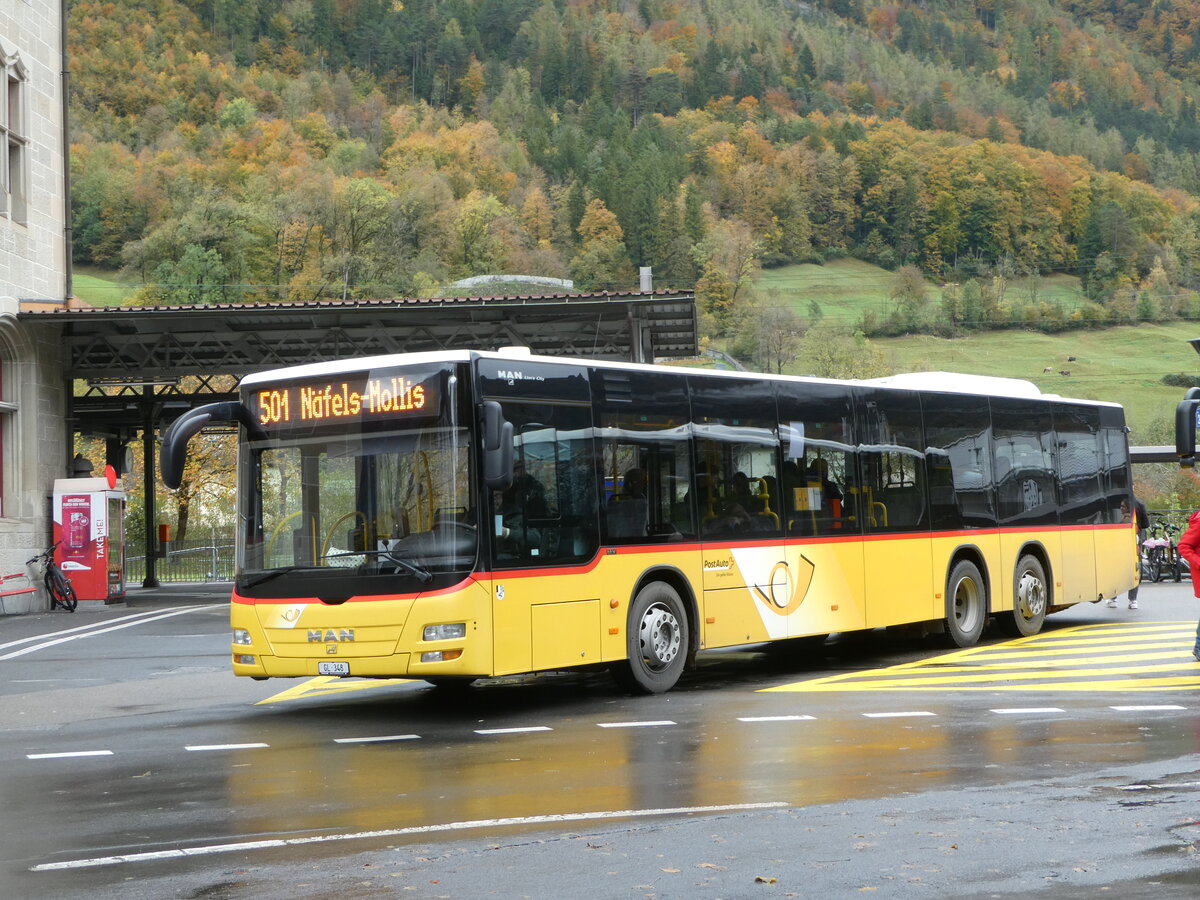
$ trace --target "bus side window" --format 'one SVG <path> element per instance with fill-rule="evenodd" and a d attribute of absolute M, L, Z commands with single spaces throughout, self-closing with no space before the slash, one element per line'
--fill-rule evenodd
<path fill-rule="evenodd" d="M 953 394 L 927 394 L 922 397 L 932 527 L 936 529 L 955 530 L 962 528 L 996 527 L 996 514 L 991 455 L 989 451 L 990 413 L 988 404 L 980 398 Z"/>
<path fill-rule="evenodd" d="M 1056 462 L 1059 491 L 1060 520 L 1063 525 L 1078 524 L 1101 524 L 1106 520 L 1105 491 L 1101 478 L 1103 449 L 1099 423 L 1099 409 L 1086 407 L 1070 407 L 1060 404 L 1054 404 L 1054 419 L 1057 442 Z"/>
<path fill-rule="evenodd" d="M 858 506 L 864 518 L 864 526 L 871 532 L 928 530 L 926 470 L 921 411 L 919 396 L 913 392 L 862 389 L 860 399 L 859 414 L 862 425 L 863 443 L 860 453 L 863 481 Z"/>
<path fill-rule="evenodd" d="M 1130 496 L 1128 441 L 1121 412 L 1102 406 L 1099 411 L 1101 419 L 1101 433 L 1104 454 L 1103 465 L 1103 481 L 1107 511 L 1106 520 L 1114 525 L 1123 521 L 1122 503 L 1127 503 Z"/>
<path fill-rule="evenodd" d="M 859 494 L 850 390 L 844 386 L 821 384 L 804 385 L 782 384 L 778 386 L 779 429 L 784 459 L 782 466 L 777 509 L 783 525 L 790 535 L 844 535 L 861 528 L 855 504 Z"/>
<path fill-rule="evenodd" d="M 1058 514 L 1053 446 L 1054 438 L 1052 417 L 1048 406 L 1014 398 L 992 398 L 993 446 L 999 524 L 1020 523 L 1024 525 L 1058 525 Z"/>
<path fill-rule="evenodd" d="M 680 485 L 689 482 L 685 446 L 681 440 L 659 441 L 651 431 L 633 442 L 628 438 L 620 440 L 606 440 L 603 446 L 606 501 L 602 509 L 603 537 L 606 543 L 651 543 L 682 540 L 688 519 L 680 517 Z M 620 430 L 627 432 L 633 430 L 633 423 L 626 423 Z M 637 424 L 643 427 L 650 424 L 641 419 Z"/>

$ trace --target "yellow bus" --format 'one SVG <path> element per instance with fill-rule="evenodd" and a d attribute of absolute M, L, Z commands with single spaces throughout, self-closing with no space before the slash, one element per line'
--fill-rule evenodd
<path fill-rule="evenodd" d="M 240 422 L 237 569 L 232 601 L 232 671 L 246 677 L 405 677 L 452 685 L 486 677 L 604 664 L 633 691 L 666 692 L 699 650 L 904 625 L 944 632 L 958 647 L 974 645 L 989 619 L 1022 636 L 1039 632 L 1047 613 L 1127 591 L 1137 580 L 1129 455 L 1123 413 L 1118 405 L 1044 395 L 1030 382 L 938 373 L 843 381 L 542 357 L 509 349 L 398 355 L 301 366 L 245 377 L 239 399 L 187 412 L 166 431 L 161 452 L 163 480 L 178 486 L 188 439 L 210 421 Z"/>

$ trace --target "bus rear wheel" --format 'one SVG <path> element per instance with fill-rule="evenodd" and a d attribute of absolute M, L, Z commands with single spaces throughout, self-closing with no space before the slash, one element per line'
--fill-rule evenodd
<path fill-rule="evenodd" d="M 967 560 L 961 560 L 951 569 L 946 588 L 946 618 L 947 632 L 955 645 L 963 648 L 973 646 L 978 642 L 987 618 L 987 593 L 981 573 L 975 564 Z"/>
<path fill-rule="evenodd" d="M 1049 605 L 1049 592 L 1044 567 L 1038 559 L 1031 555 L 1024 555 L 1019 558 L 1014 572 L 1013 605 L 1011 620 L 1005 623 L 1007 630 L 1021 636 L 1030 636 L 1039 633 L 1043 625 Z"/>
<path fill-rule="evenodd" d="M 653 582 L 642 588 L 631 603 L 626 630 L 628 659 L 612 664 L 612 673 L 620 685 L 633 692 L 650 694 L 668 691 L 677 683 L 685 664 L 690 644 L 689 626 L 683 603 L 676 590 L 663 582 Z"/>

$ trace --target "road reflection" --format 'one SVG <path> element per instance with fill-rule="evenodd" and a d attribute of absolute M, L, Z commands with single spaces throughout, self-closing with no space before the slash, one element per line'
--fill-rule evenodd
<path fill-rule="evenodd" d="M 1013 707 L 1013 694 L 932 695 L 770 695 L 701 690 L 650 698 L 620 698 L 568 675 L 537 684 L 477 688 L 469 697 L 447 697 L 432 689 L 413 688 L 399 694 L 355 697 L 353 702 L 313 701 L 263 720 L 242 721 L 271 750 L 238 752 L 230 758 L 225 800 L 249 835 L 377 830 L 462 821 L 566 813 L 781 801 L 800 806 L 879 797 L 938 788 L 996 785 L 1192 753 L 1200 746 L 1195 727 L 1178 714 L 1118 713 L 1108 708 L 1120 695 L 1094 702 L 1084 711 L 997 715 L 989 707 Z M 334 738 L 404 733 L 421 733 L 421 739 L 380 743 L 335 744 Z M 934 715 L 872 719 L 862 713 L 869 707 L 928 712 Z M 474 729 L 526 726 L 553 729 L 525 734 L 477 735 Z M 740 717 L 807 714 L 813 719 L 742 722 Z M 665 721 L 674 725 L 602 728 L 600 722 Z"/>

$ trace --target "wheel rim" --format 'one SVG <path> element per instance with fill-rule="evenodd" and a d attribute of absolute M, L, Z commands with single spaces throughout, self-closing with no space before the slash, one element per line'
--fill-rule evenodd
<path fill-rule="evenodd" d="M 1033 573 L 1025 570 L 1018 581 L 1018 612 L 1024 619 L 1035 619 L 1044 614 L 1046 607 L 1046 599 L 1045 588 L 1041 580 Z"/>
<path fill-rule="evenodd" d="M 973 628 L 980 610 L 979 597 L 979 588 L 972 578 L 962 578 L 956 583 L 953 594 L 953 614 L 955 622 L 959 629 L 964 632 L 970 632 Z"/>
<path fill-rule="evenodd" d="M 648 607 L 640 623 L 639 634 L 641 653 L 650 669 L 656 671 L 667 668 L 678 655 L 681 647 L 681 631 L 678 619 L 666 606 L 656 603 Z"/>

